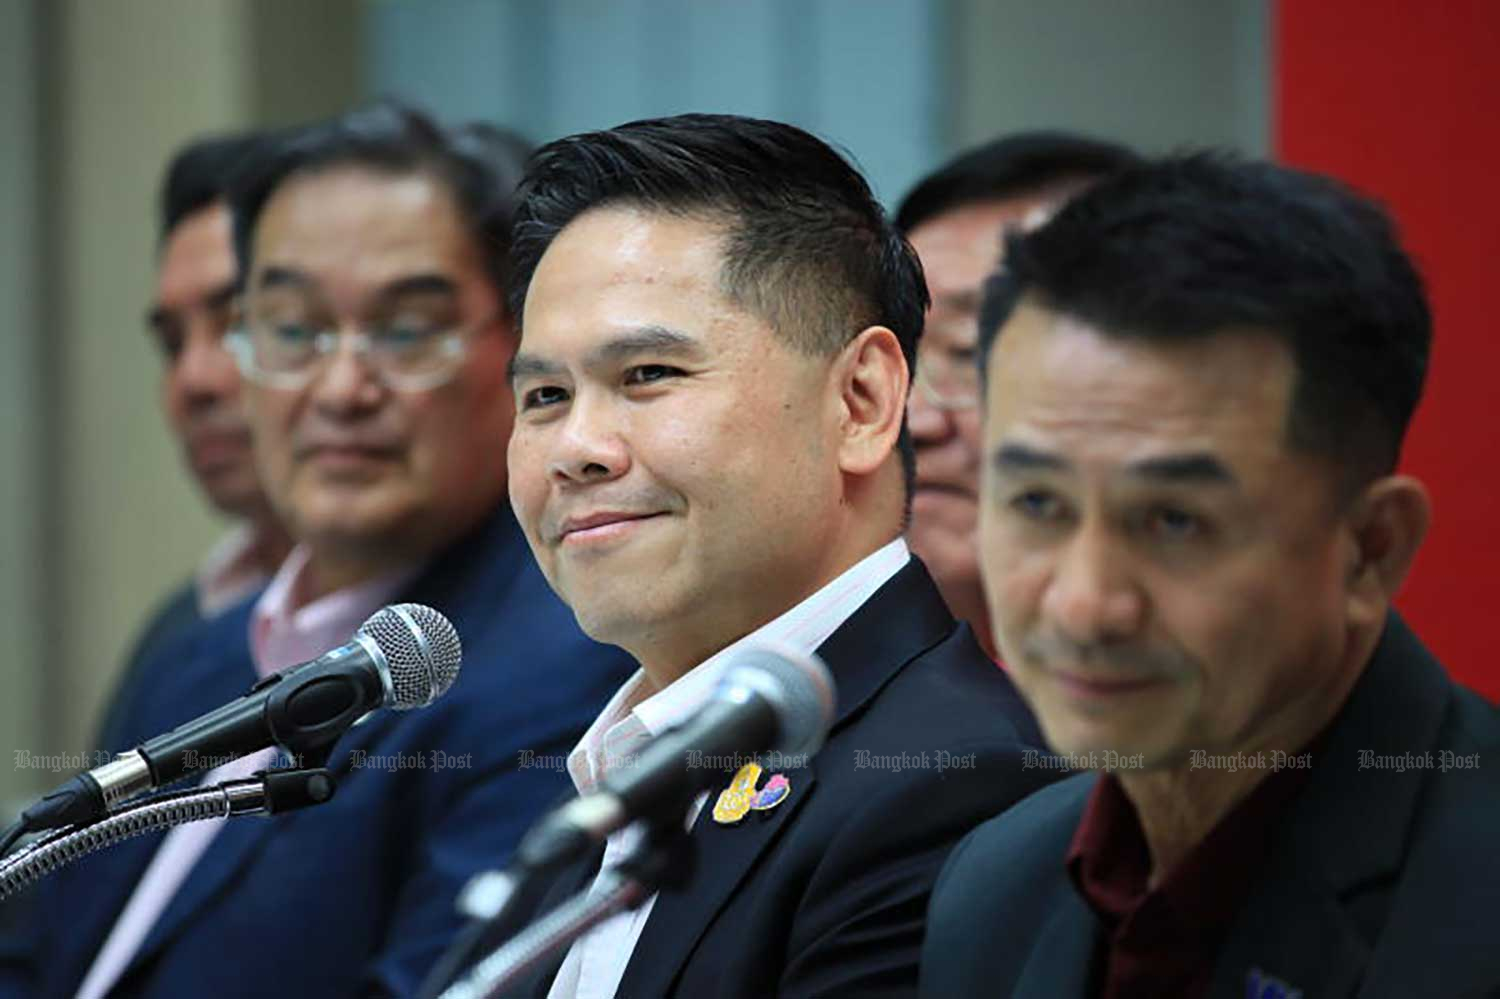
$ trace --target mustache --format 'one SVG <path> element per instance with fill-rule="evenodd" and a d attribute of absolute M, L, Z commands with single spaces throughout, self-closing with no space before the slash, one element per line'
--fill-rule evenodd
<path fill-rule="evenodd" d="M 1144 678 L 1160 678 L 1177 677 L 1195 672 L 1196 660 L 1185 652 L 1169 646 L 1119 645 L 1096 642 L 1082 643 L 1054 634 L 1029 636 L 1021 645 L 1024 658 L 1041 665 L 1056 664 L 1084 668 L 1113 676 Z"/>

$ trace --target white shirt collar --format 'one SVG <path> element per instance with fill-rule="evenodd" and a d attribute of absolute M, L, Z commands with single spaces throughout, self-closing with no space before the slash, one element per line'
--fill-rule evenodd
<path fill-rule="evenodd" d="M 810 655 L 911 559 L 905 540 L 899 537 L 869 555 L 791 609 L 724 648 L 658 692 L 645 697 L 648 680 L 641 669 L 620 688 L 569 756 L 566 767 L 580 793 L 589 789 L 610 770 L 656 735 L 686 720 L 708 701 L 717 683 L 742 648 L 756 642 L 775 642 Z"/>

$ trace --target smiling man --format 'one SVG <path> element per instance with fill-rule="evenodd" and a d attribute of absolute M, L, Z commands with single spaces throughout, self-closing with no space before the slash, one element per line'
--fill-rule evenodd
<path fill-rule="evenodd" d="M 908 535 L 913 551 L 926 562 L 954 614 L 971 625 L 986 650 L 995 655 L 978 563 L 977 525 L 981 459 L 977 320 L 983 282 L 998 263 L 1005 229 L 1032 224 L 1093 182 L 1137 160 L 1126 147 L 1074 133 L 1037 131 L 1008 134 L 963 153 L 918 182 L 896 210 L 896 223 L 919 255 L 932 299 L 917 359 L 914 385 L 907 415 L 916 456 L 916 477 Z"/>
<path fill-rule="evenodd" d="M 774 809 L 734 822 L 702 800 L 687 812 L 697 876 L 602 925 L 521 991 L 534 996 L 874 996 L 912 993 L 930 883 L 953 839 L 987 807 L 1004 806 L 1053 776 L 1021 764 L 1037 737 L 1010 684 L 948 612 L 927 573 L 900 539 L 912 459 L 902 425 L 908 381 L 926 297 L 915 255 L 885 219 L 863 179 L 826 145 L 792 126 L 752 119 L 699 115 L 633 123 L 552 143 L 533 158 L 518 212 L 513 304 L 522 317 L 522 341 L 512 367 L 517 416 L 509 452 L 511 498 L 542 570 L 591 637 L 625 647 L 641 664 L 568 759 L 575 785 L 585 792 L 643 742 L 696 711 L 745 642 L 773 639 L 824 657 L 838 685 L 836 718 L 821 754 L 778 774 L 789 789 Z M 629 855 L 635 841 L 628 830 L 559 879 L 546 907 Z"/>
<path fill-rule="evenodd" d="M 506 500 L 505 442 L 514 416 L 505 371 L 516 341 L 502 289 L 518 161 L 488 132 L 446 130 L 416 112 L 385 103 L 282 135 L 267 147 L 232 198 L 242 278 L 242 323 L 235 335 L 261 481 L 275 511 L 298 543 L 260 596 L 174 642 L 150 667 L 129 709 L 118 750 L 230 701 L 264 676 L 337 647 L 385 603 L 430 604 L 452 620 L 463 644 L 463 668 L 447 695 L 422 711 L 375 713 L 347 732 L 329 760 L 339 791 L 328 804 L 277 819 L 195 824 L 121 845 L 49 878 L 39 899 L 44 914 L 30 978 L 16 995 L 175 997 L 412 995 L 460 924 L 454 898 L 472 873 L 503 864 L 520 833 L 566 787 L 566 774 L 534 763 L 566 752 L 626 675 L 627 656 L 586 639 L 539 573 Z M 204 778 L 220 782 L 276 763 L 269 751 L 229 762 Z"/>
<path fill-rule="evenodd" d="M 1482 927 L 1500 901 L 1492 844 L 1500 834 L 1500 716 L 1450 680 L 1390 607 L 1429 524 L 1429 498 L 1417 480 L 1395 472 L 1403 435 L 1422 391 L 1431 332 L 1422 284 L 1381 211 L 1330 180 L 1270 165 L 1201 154 L 1134 167 L 1078 198 L 1036 233 L 1011 238 L 1004 267 L 989 281 L 980 329 L 986 355 L 981 561 L 999 648 L 1053 748 L 1087 773 L 1050 788 L 973 833 L 955 853 L 933 898 L 922 991 L 933 999 L 969 996 L 1314 996 L 1489 995 L 1500 981 L 1500 959 Z"/>

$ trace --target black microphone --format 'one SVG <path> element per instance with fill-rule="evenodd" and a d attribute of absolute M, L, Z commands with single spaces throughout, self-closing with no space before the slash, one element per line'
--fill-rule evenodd
<path fill-rule="evenodd" d="M 748 757 L 765 751 L 793 755 L 813 754 L 821 745 L 834 713 L 834 685 L 826 666 L 815 656 L 760 643 L 737 652 L 709 702 L 689 720 L 657 737 L 627 766 L 606 777 L 598 789 L 559 808 L 533 828 L 519 845 L 516 860 L 521 869 L 542 870 L 568 861 L 635 819 L 670 815 L 679 822 L 693 796 L 721 781 L 724 768 L 703 764 L 703 758 Z"/>
<path fill-rule="evenodd" d="M 350 726 L 370 711 L 388 706 L 400 711 L 425 706 L 447 691 L 458 675 L 462 648 L 452 624 L 439 612 L 420 603 L 386 606 L 362 624 L 350 642 L 311 661 L 288 668 L 259 681 L 245 695 L 70 780 L 22 814 L 29 832 L 94 821 L 141 792 L 168 784 L 224 760 L 276 746 L 298 755 L 330 748 Z"/>

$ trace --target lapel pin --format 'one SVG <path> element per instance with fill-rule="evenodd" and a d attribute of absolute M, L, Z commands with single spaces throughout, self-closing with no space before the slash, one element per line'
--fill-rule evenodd
<path fill-rule="evenodd" d="M 1302 991 L 1291 987 L 1288 983 L 1266 973 L 1259 968 L 1252 968 L 1247 975 L 1246 988 L 1247 999 L 1302 999 Z"/>
<path fill-rule="evenodd" d="M 790 783 L 784 775 L 779 773 L 770 776 L 763 788 L 756 788 L 764 769 L 758 763 L 750 762 L 737 772 L 727 788 L 718 795 L 712 814 L 714 821 L 722 825 L 733 825 L 738 823 L 751 811 L 767 811 L 779 805 L 790 794 Z"/>

